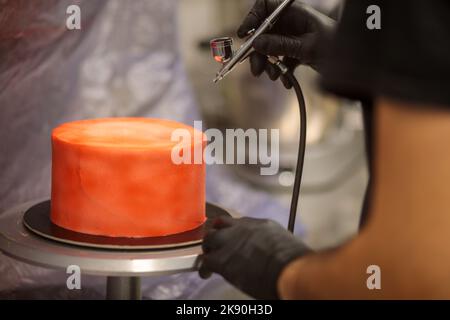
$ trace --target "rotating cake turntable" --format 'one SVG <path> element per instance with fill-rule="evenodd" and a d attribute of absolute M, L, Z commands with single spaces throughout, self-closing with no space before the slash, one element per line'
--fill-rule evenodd
<path fill-rule="evenodd" d="M 79 265 L 82 274 L 98 275 L 107 276 L 107 299 L 140 299 L 140 281 L 141 277 L 166 275 L 197 270 L 200 262 L 199 258 L 202 253 L 201 244 L 203 236 L 210 226 L 210 222 L 215 216 L 228 215 L 236 216 L 228 211 L 212 204 L 207 204 L 206 209 L 208 219 L 204 225 L 192 231 L 165 237 L 161 237 L 137 239 L 99 237 L 80 234 L 63 229 L 51 224 L 48 213 L 50 203 L 46 200 L 28 203 L 12 209 L 0 215 L 0 251 L 13 258 L 35 265 L 66 270 L 69 265 Z"/>
<path fill-rule="evenodd" d="M 96 236 L 77 232 L 62 228 L 54 224 L 50 219 L 50 201 L 44 201 L 33 206 L 26 211 L 23 218 L 23 222 L 26 227 L 33 232 L 45 238 L 64 243 L 86 247 L 122 250 L 138 250 L 171 249 L 186 246 L 200 244 L 212 221 L 216 217 L 229 215 L 227 211 L 209 203 L 206 204 L 206 211 L 207 221 L 202 225 L 192 230 L 172 235 L 155 237 L 135 238 Z"/>

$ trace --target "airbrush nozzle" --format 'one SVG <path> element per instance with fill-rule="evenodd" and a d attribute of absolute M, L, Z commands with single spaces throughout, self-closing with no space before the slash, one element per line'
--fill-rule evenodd
<path fill-rule="evenodd" d="M 230 69 L 230 65 L 225 65 L 216 75 L 216 76 L 213 81 L 216 83 L 220 81 L 225 78 L 226 75 L 231 72 L 235 65 L 231 66 L 231 68 Z"/>

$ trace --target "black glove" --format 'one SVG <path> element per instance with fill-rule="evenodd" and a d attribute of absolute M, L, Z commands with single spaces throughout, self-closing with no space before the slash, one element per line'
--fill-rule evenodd
<path fill-rule="evenodd" d="M 294 70 L 298 65 L 303 64 L 309 65 L 317 70 L 320 69 L 321 58 L 319 42 L 334 30 L 335 21 L 309 6 L 296 0 L 290 7 L 286 8 L 275 24 L 273 29 L 257 38 L 254 43 L 255 52 L 250 56 L 251 72 L 256 76 L 260 76 L 265 70 L 271 80 L 277 80 L 281 73 L 278 67 L 273 65 L 267 61 L 267 55 L 276 56 L 284 56 L 283 62 L 290 70 Z M 248 15 L 244 20 L 237 33 L 240 38 L 245 38 L 251 29 L 257 29 L 261 24 L 280 4 L 284 0 L 258 0 Z M 282 77 L 283 84 L 289 89 L 291 85 L 285 77 Z"/>
<path fill-rule="evenodd" d="M 295 259 L 307 254 L 310 250 L 298 239 L 277 223 L 272 221 L 248 218 L 236 219 L 225 217 L 220 217 L 214 222 L 212 230 L 206 236 L 203 243 L 203 258 L 199 273 L 202 278 L 207 278 L 212 272 L 220 274 L 229 282 L 244 292 L 257 299 L 278 299 L 277 281 L 285 266 Z"/>

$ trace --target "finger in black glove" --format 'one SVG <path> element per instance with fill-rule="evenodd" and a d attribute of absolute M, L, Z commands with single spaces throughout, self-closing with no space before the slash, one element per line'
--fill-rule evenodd
<path fill-rule="evenodd" d="M 229 282 L 244 292 L 257 299 L 278 299 L 277 281 L 282 271 L 291 261 L 310 252 L 300 239 L 299 240 L 277 223 L 270 220 L 265 220 L 249 218 L 235 219 L 228 217 L 220 217 L 214 222 L 212 230 L 207 234 L 202 245 L 204 253 L 202 257 L 202 264 L 199 271 L 200 277 L 205 278 L 213 272 L 221 275 Z"/>

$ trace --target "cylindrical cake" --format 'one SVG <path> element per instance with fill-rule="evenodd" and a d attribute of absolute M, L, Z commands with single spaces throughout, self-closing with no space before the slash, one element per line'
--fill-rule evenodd
<path fill-rule="evenodd" d="M 147 237 L 164 236 L 183 232 L 197 228 L 205 222 L 205 162 L 194 163 L 194 152 L 202 152 L 205 146 L 203 133 L 189 126 L 168 120 L 137 118 L 113 118 L 109 119 L 83 120 L 64 124 L 53 130 L 52 137 L 52 176 L 51 221 L 60 227 L 81 233 L 114 237 Z M 177 147 L 183 154 L 183 150 L 191 152 L 193 160 L 189 163 L 178 164 L 172 160 L 173 149 Z M 190 135 L 191 139 L 182 141 L 172 141 L 172 132 L 180 128 L 185 135 Z"/>

